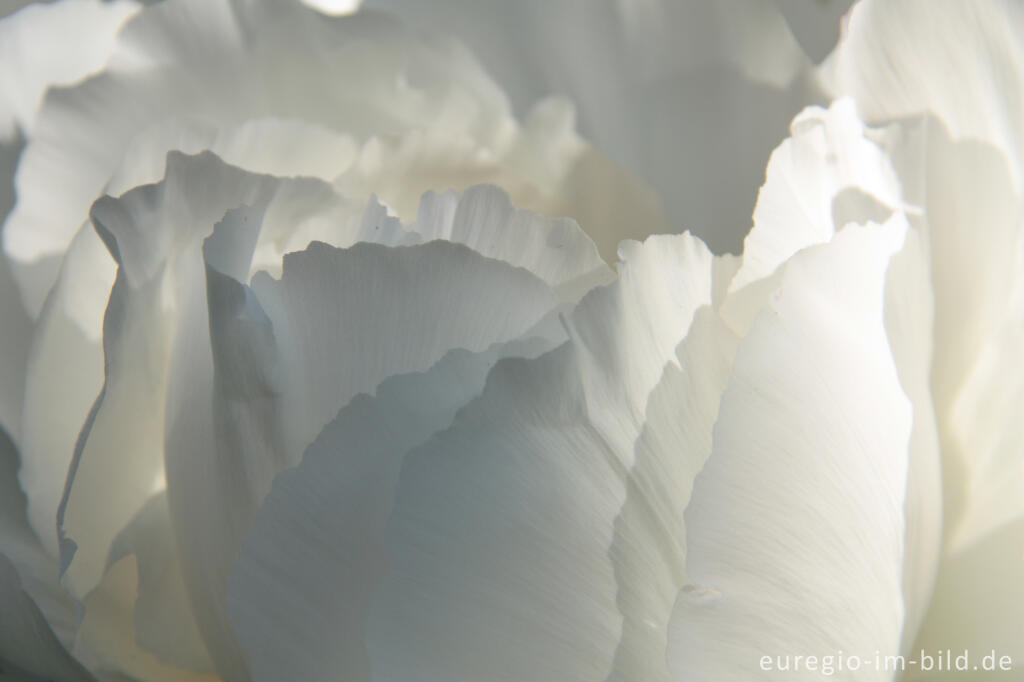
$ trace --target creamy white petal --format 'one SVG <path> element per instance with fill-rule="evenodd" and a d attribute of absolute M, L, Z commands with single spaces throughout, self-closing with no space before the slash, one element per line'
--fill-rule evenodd
<path fill-rule="evenodd" d="M 892 209 L 901 206 L 901 184 L 884 150 L 868 136 L 868 132 L 858 117 L 853 100 L 845 99 L 834 103 L 827 110 L 814 106 L 803 111 L 791 124 L 792 136 L 783 142 L 772 154 L 754 213 L 754 226 L 744 242 L 743 264 L 729 286 L 732 292 L 768 276 L 799 250 L 811 245 L 830 241 L 836 230 L 843 227 L 845 222 L 836 223 L 835 205 L 844 190 L 855 189 L 868 195 Z"/>
<path fill-rule="evenodd" d="M 667 365 L 661 379 L 650 395 L 643 432 L 636 443 L 634 460 L 627 489 L 627 498 L 615 522 L 615 536 L 611 551 L 619 587 L 617 601 L 624 618 L 623 633 L 617 649 L 611 680 L 671 680 L 666 659 L 669 618 L 678 593 L 686 582 L 684 510 L 688 502 L 694 478 L 711 452 L 711 436 L 720 401 L 730 376 L 738 338 L 707 305 L 697 312 L 685 340 L 678 345 L 675 362 Z"/>
<path fill-rule="evenodd" d="M 624 166 L 642 177 L 660 194 L 675 230 L 690 229 L 706 240 L 716 253 L 740 250 L 769 152 L 782 137 L 791 118 L 808 100 L 802 83 L 808 64 L 779 11 L 771 3 L 736 0 L 725 2 L 621 2 L 617 0 L 554 2 L 545 0 L 435 3 L 427 4 L 405 0 L 370 0 L 364 6 L 390 9 L 414 24 L 445 34 L 454 32 L 467 43 L 509 95 L 520 115 L 539 99 L 552 93 L 567 94 L 578 107 L 582 133 Z"/>
<path fill-rule="evenodd" d="M 938 4 L 922 0 L 891 3 L 883 0 L 866 0 L 855 5 L 836 51 L 821 68 L 822 80 L 834 95 L 851 95 L 856 99 L 862 115 L 870 122 L 881 122 L 929 112 L 942 120 L 955 137 L 979 137 L 1007 151 L 1014 184 L 1024 183 L 1024 141 L 1020 121 L 1024 108 L 1024 44 L 1019 40 L 1024 27 L 1024 7 L 1013 0 L 971 0 Z"/>
<path fill-rule="evenodd" d="M 66 0 L 61 2 L 32 4 L 0 22 L 0 139 L 10 138 L 18 127 L 25 133 L 31 133 L 37 111 L 49 87 L 69 85 L 102 68 L 112 53 L 117 33 L 121 27 L 140 7 L 135 3 L 123 0 L 104 2 L 97 0 Z"/>
<path fill-rule="evenodd" d="M 678 679 L 771 679 L 760 667 L 761 656 L 840 650 L 859 656 L 899 653 L 903 613 L 904 507 L 913 410 L 901 387 L 887 337 L 884 314 L 884 287 L 891 256 L 903 243 L 905 230 L 898 224 L 846 227 L 831 243 L 806 250 L 788 263 L 781 286 L 740 345 L 714 430 L 712 455 L 696 480 L 686 518 L 689 584 L 680 594 L 673 616 L 669 664 Z M 774 673 L 777 680 L 819 679 L 820 671 Z M 863 669 L 863 679 L 889 679 L 889 674 Z"/>
<path fill-rule="evenodd" d="M 111 543 L 151 495 L 163 488 L 163 434 L 167 357 L 182 302 L 175 297 L 184 266 L 180 266 L 225 215 L 225 211 L 244 205 L 263 207 L 274 198 L 275 179 L 245 174 L 208 155 L 194 158 L 170 156 L 167 182 L 138 188 L 119 200 L 108 198 L 97 203 L 92 217 L 119 262 L 118 280 L 111 293 L 104 322 L 105 377 L 91 379 L 92 402 L 100 396 L 90 415 L 89 402 L 76 414 L 64 411 L 55 414 L 74 416 L 83 430 L 80 441 L 70 440 L 74 459 L 59 518 L 65 540 L 62 552 L 69 587 L 80 597 L 95 587 L 105 567 Z M 40 379 L 59 380 L 50 363 L 40 364 Z M 112 471 L 117 471 L 119 483 L 112 492 L 109 482 Z M 30 392 L 45 384 L 30 381 Z M 79 362 L 73 355 L 65 362 Z"/>
<path fill-rule="evenodd" d="M 902 387 L 913 406 L 913 429 L 910 442 L 905 509 L 906 522 L 903 597 L 905 617 L 902 641 L 904 652 L 914 642 L 933 592 L 943 545 L 942 455 L 933 397 L 930 388 L 934 345 L 934 299 L 928 233 L 916 224 L 907 230 L 905 243 L 901 251 L 893 257 L 886 277 L 885 321 L 887 334 Z"/>
<path fill-rule="evenodd" d="M 596 246 L 575 221 L 566 218 L 544 219 L 534 213 L 516 208 L 504 190 L 491 186 L 472 187 L 460 195 L 450 192 L 443 194 L 429 193 L 420 201 L 418 219 L 408 230 L 418 233 L 424 242 L 440 239 L 464 244 L 480 254 L 526 269 L 554 288 L 570 288 L 582 281 L 598 282 L 610 278 L 611 273 L 599 255 Z"/>
<path fill-rule="evenodd" d="M 927 231 L 935 306 L 934 349 L 931 384 L 943 447 L 944 499 L 948 542 L 969 542 L 1024 514 L 1024 502 L 1016 491 L 1024 460 L 1016 435 L 1019 421 L 1010 406 L 1024 384 L 1024 372 L 1013 349 L 1020 338 L 1024 283 L 1024 200 L 1014 184 L 1006 155 L 986 144 L 968 140 L 954 141 L 939 120 L 926 119 L 888 128 L 885 142 L 896 160 L 909 200 L 923 207 L 923 224 Z"/>
<path fill-rule="evenodd" d="M 51 292 L 35 326 L 25 369 L 25 397 L 21 430 L 22 467 L 18 475 L 29 499 L 29 518 L 35 531 L 49 552 L 56 557 L 58 550 L 57 515 L 80 431 L 103 385 L 104 365 L 101 337 L 104 309 L 115 275 L 115 263 L 89 223 L 81 228 L 68 250 L 59 279 Z"/>
<path fill-rule="evenodd" d="M 1024 521 L 1018 519 L 944 556 L 936 587 L 934 599 L 920 635 L 911 651 L 915 653 L 924 650 L 928 653 L 951 650 L 957 655 L 965 650 L 969 651 L 974 665 L 980 665 L 981 657 L 995 653 L 994 661 L 998 664 L 1002 656 L 1009 656 L 1013 667 L 1010 673 L 983 673 L 992 680 L 1020 680 L 1024 665 L 1024 585 L 1020 578 L 1024 569 Z M 907 674 L 907 680 L 948 679 L 939 675 Z M 950 675 L 949 680 L 968 679 L 974 675 Z"/>
<path fill-rule="evenodd" d="M 649 394 L 661 378 L 666 365 L 675 361 L 676 346 L 685 337 L 697 308 L 711 302 L 712 256 L 703 242 L 689 234 L 651 237 L 643 243 L 624 242 L 619 250 L 624 263 L 619 266 L 619 278 L 615 283 L 593 291 L 584 298 L 567 322 L 571 336 L 578 349 L 582 385 L 587 397 L 588 412 L 603 436 L 612 446 L 627 468 L 633 464 L 633 445 L 642 427 Z"/>
<path fill-rule="evenodd" d="M 486 146 L 500 140 L 513 126 L 503 97 L 466 52 L 454 45 L 417 40 L 391 20 L 374 14 L 332 19 L 290 3 L 259 3 L 232 5 L 225 0 L 172 0 L 149 7 L 126 25 L 108 71 L 76 87 L 56 90 L 48 98 L 18 170 L 19 203 L 7 221 L 4 249 L 14 258 L 29 265 L 63 252 L 92 202 L 118 167 L 131 140 L 146 128 L 183 115 L 205 119 L 222 126 L 261 116 L 300 119 L 364 139 L 371 134 L 397 134 L 412 128 L 439 126 L 463 131 Z M 42 301 L 38 288 L 18 279 L 28 308 L 36 314 Z M 42 274 L 45 292 L 57 266 Z"/>

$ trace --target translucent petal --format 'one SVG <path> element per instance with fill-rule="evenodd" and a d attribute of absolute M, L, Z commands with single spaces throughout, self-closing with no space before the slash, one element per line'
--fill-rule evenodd
<path fill-rule="evenodd" d="M 697 478 L 686 516 L 689 586 L 681 591 L 673 616 L 669 661 L 674 674 L 681 679 L 765 679 L 760 657 L 782 653 L 844 651 L 861 657 L 899 653 L 903 616 L 904 511 L 913 409 L 900 385 L 884 325 L 884 287 L 890 259 L 903 243 L 905 230 L 896 225 L 848 226 L 829 244 L 808 249 L 789 262 L 777 293 L 738 348 L 733 374 L 722 401 L 714 431 L 712 455 Z M 820 671 L 776 673 L 778 680 L 818 679 Z M 888 673 L 865 670 L 866 679 L 888 679 Z"/>

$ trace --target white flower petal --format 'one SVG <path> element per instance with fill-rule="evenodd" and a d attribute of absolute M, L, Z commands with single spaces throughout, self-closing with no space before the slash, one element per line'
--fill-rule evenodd
<path fill-rule="evenodd" d="M 483 396 L 458 413 L 454 426 L 405 458 L 389 529 L 388 560 L 390 569 L 375 593 L 364 635 L 374 680 L 453 680 L 602 679 L 608 674 L 621 630 L 613 565 L 608 553 L 612 540 L 614 520 L 625 497 L 623 473 L 616 457 L 589 421 L 572 346 L 566 345 L 535 361 L 505 360 L 491 374 Z"/>
<path fill-rule="evenodd" d="M 85 386 L 76 410 L 64 407 L 55 413 L 68 421 L 71 435 L 89 418 L 76 447 L 74 435 L 63 446 L 39 449 L 63 458 L 72 446 L 75 456 L 60 514 L 61 529 L 69 542 L 62 551 L 69 587 L 80 597 L 97 585 L 115 537 L 163 485 L 164 465 L 163 435 L 169 358 L 176 333 L 190 304 L 186 279 L 196 260 L 201 268 L 201 244 L 227 212 L 238 209 L 237 219 L 253 218 L 252 235 L 267 239 L 262 247 L 280 257 L 272 242 L 285 228 L 312 214 L 335 215 L 338 199 L 325 184 L 310 180 L 282 180 L 249 174 L 224 164 L 211 154 L 187 158 L 176 154 L 168 158 L 167 179 L 158 185 L 137 188 L 120 199 L 106 198 L 96 203 L 93 218 L 121 265 L 106 313 L 105 326 L 106 384 L 101 376 L 73 384 Z M 79 374 L 93 367 L 84 352 L 89 348 L 79 340 L 69 350 L 65 345 L 83 332 L 63 317 L 55 317 L 61 324 L 46 362 L 38 364 L 39 377 L 31 382 L 29 395 L 40 394 L 39 438 L 51 438 L 43 428 L 46 400 L 63 395 L 47 387 L 68 378 L 53 372 L 54 361 L 62 361 Z M 240 268 L 239 278 L 248 279 L 253 250 L 261 247 L 259 242 L 241 245 L 236 241 L 214 255 L 222 268 Z M 326 235 L 346 243 L 359 233 L 359 222 L 339 220 Z M 64 265 L 71 293 L 84 282 Z M 63 478 L 50 471 L 37 477 L 41 485 Z M 120 484 L 111 493 L 109 483 L 110 471 L 118 471 Z M 103 389 L 91 415 L 88 408 Z M 205 290 L 201 290 L 200 306 L 205 309 Z M 54 305 L 67 299 L 56 297 Z"/>
<path fill-rule="evenodd" d="M 841 650 L 859 656 L 899 653 L 903 611 L 904 506 L 912 412 L 896 372 L 884 324 L 884 287 L 890 258 L 903 242 L 905 231 L 896 220 L 891 225 L 848 226 L 829 244 L 810 248 L 787 264 L 780 288 L 739 347 L 730 384 L 723 398 L 713 436 L 713 453 L 696 481 L 686 516 L 689 578 L 693 584 L 681 592 L 673 617 L 669 664 L 680 679 L 765 679 L 760 657 Z M 820 671 L 775 674 L 780 680 L 818 679 Z M 865 679 L 888 679 L 888 673 L 865 671 Z"/>
<path fill-rule="evenodd" d="M 136 3 L 124 0 L 104 2 L 97 0 L 66 0 L 61 2 L 32 4 L 0 22 L 0 140 L 12 137 L 16 128 L 31 134 L 37 111 L 48 88 L 71 84 L 102 68 L 112 53 L 117 33 L 126 20 L 140 8 Z"/>
<path fill-rule="evenodd" d="M 1024 305 L 1024 200 L 1013 182 L 1007 157 L 987 144 L 972 140 L 954 141 L 939 121 L 924 119 L 888 129 L 886 142 L 898 164 L 909 200 L 924 207 L 923 218 L 927 233 L 935 308 L 934 349 L 931 384 L 943 447 L 944 491 L 947 543 L 970 542 L 1024 514 L 1024 499 L 1018 493 L 1024 465 L 1019 445 L 1019 420 L 1011 405 L 1024 388 L 1024 371 L 1017 359 Z"/>
<path fill-rule="evenodd" d="M 911 0 L 893 3 L 882 0 L 866 0 L 855 5 L 835 53 L 822 65 L 821 76 L 833 95 L 853 95 L 865 120 L 879 122 L 928 113 L 938 116 L 955 137 L 979 137 L 1007 151 L 1015 184 L 1024 183 L 1024 141 L 1019 120 L 1024 110 L 1024 45 L 1019 38 L 1024 29 L 1024 7 L 1013 0 L 970 0 L 938 4 L 924 0 Z"/>
<path fill-rule="evenodd" d="M 463 131 L 487 146 L 501 140 L 512 124 L 505 99 L 466 52 L 452 45 L 419 41 L 389 19 L 373 14 L 333 19 L 292 3 L 258 3 L 235 6 L 224 0 L 174 0 L 149 7 L 126 25 L 108 71 L 76 87 L 56 90 L 48 97 L 18 170 L 19 203 L 7 220 L 4 248 L 15 260 L 40 269 L 41 288 L 16 271 L 26 306 L 34 316 L 55 276 L 57 264 L 46 260 L 62 253 L 96 197 L 119 166 L 130 141 L 147 128 L 168 119 L 191 116 L 223 126 L 261 117 L 299 119 L 363 139 L 373 134 L 398 134 L 413 128 L 440 127 Z"/>
<path fill-rule="evenodd" d="M 948 649 L 958 653 L 967 650 L 975 661 L 994 652 L 997 664 L 1003 656 L 1009 656 L 1014 671 L 1000 678 L 997 673 L 984 673 L 995 679 L 1018 680 L 1021 674 L 1024 656 L 1024 581 L 1020 580 L 1024 567 L 1024 521 L 1018 519 L 1003 526 L 944 557 L 936 587 L 934 600 L 913 651 L 935 652 Z M 908 674 L 910 680 L 921 679 Z"/>
<path fill-rule="evenodd" d="M 103 385 L 104 365 L 101 337 L 104 309 L 115 275 L 115 263 L 89 223 L 81 228 L 68 250 L 60 275 L 35 325 L 25 371 L 25 390 L 21 437 L 23 464 L 18 476 L 29 500 L 29 518 L 36 533 L 51 554 L 58 555 L 57 515 L 81 428 Z"/>
<path fill-rule="evenodd" d="M 675 361 L 676 346 L 685 337 L 697 308 L 711 303 L 712 256 L 703 242 L 689 234 L 668 236 L 662 235 L 651 237 L 643 243 L 624 242 L 619 251 L 623 259 L 617 282 L 586 295 L 568 321 L 569 332 L 576 345 L 583 389 L 587 398 L 588 413 L 595 421 L 595 425 L 627 467 L 633 464 L 633 447 L 643 425 L 648 397 L 661 378 L 666 365 Z"/>
<path fill-rule="evenodd" d="M 913 643 L 932 596 L 943 544 L 942 458 L 934 401 L 931 392 L 931 377 L 934 345 L 934 299 L 927 232 L 916 226 L 907 230 L 904 248 L 892 258 L 886 280 L 885 325 L 902 388 L 913 405 L 913 429 L 910 440 L 905 509 L 906 522 L 903 596 L 905 617 L 902 641 L 904 652 Z"/>
<path fill-rule="evenodd" d="M 426 3 L 403 0 L 371 0 L 364 5 L 392 10 L 414 24 L 445 34 L 454 32 L 465 41 L 507 92 L 520 113 L 547 94 L 567 94 L 579 109 L 581 131 L 601 149 L 652 185 L 665 203 L 673 227 L 690 230 L 704 238 L 716 253 L 740 250 L 767 157 L 807 98 L 800 85 L 808 64 L 779 11 L 769 3 L 739 0 L 731 2 L 618 2 L 550 2 L 546 0 Z"/>
<path fill-rule="evenodd" d="M 210 290 L 209 344 L 202 342 L 205 313 L 186 321 L 172 378 L 167 441 L 168 494 L 179 535 L 186 577 L 201 625 L 221 671 L 243 669 L 239 653 L 234 653 L 224 605 L 227 578 L 253 513 L 279 470 L 294 464 L 327 422 L 358 393 L 370 391 L 390 375 L 426 369 L 452 348 L 483 350 L 492 343 L 517 337 L 556 305 L 558 300 L 544 284 L 525 271 L 482 257 L 462 245 L 437 242 L 424 245 L 392 248 L 363 243 L 342 251 L 319 243 L 286 258 L 281 281 L 258 275 L 251 290 L 212 269 L 206 273 Z M 209 518 L 224 519 L 212 527 Z"/>
<path fill-rule="evenodd" d="M 511 355 L 532 357 L 565 339 L 563 328 L 552 324 L 556 332 L 534 336 L 480 353 L 453 350 L 426 373 L 392 377 L 381 384 L 373 397 L 359 396 L 343 409 L 304 454 L 300 467 L 281 474 L 255 517 L 228 586 L 229 613 L 233 628 L 248 652 L 254 680 L 305 679 L 369 679 L 369 661 L 364 642 L 364 624 L 375 587 L 386 568 L 386 532 L 404 454 L 453 422 L 456 411 L 482 391 L 487 373 L 499 358 Z"/>
<path fill-rule="evenodd" d="M 858 118 L 853 100 L 845 99 L 832 104 L 827 110 L 816 107 L 808 108 L 795 118 L 791 126 L 792 135 L 773 152 L 767 168 L 767 176 L 754 212 L 754 227 L 745 239 L 742 266 L 730 285 L 732 292 L 768 276 L 800 249 L 811 245 L 830 241 L 836 230 L 845 226 L 833 220 L 836 200 L 844 190 L 857 189 L 893 209 L 902 205 L 900 182 L 885 152 L 866 135 L 867 131 Z"/>
<path fill-rule="evenodd" d="M 480 254 L 526 269 L 553 288 L 573 289 L 582 281 L 596 283 L 610 278 L 611 274 L 588 235 L 571 219 L 544 219 L 531 212 L 514 207 L 508 195 L 499 188 L 491 186 L 476 186 L 459 195 L 449 192 L 444 194 L 428 193 L 420 203 L 418 220 L 408 228 L 418 234 L 423 242 L 439 239 L 465 244 Z"/>
<path fill-rule="evenodd" d="M 643 432 L 638 439 L 625 502 L 615 523 L 615 538 L 611 550 L 619 586 L 618 603 L 624 617 L 623 634 L 617 650 L 612 680 L 670 681 L 666 658 L 669 619 L 678 593 L 686 582 L 684 509 L 689 501 L 693 480 L 711 452 L 711 436 L 720 401 L 729 379 L 738 339 L 707 306 L 698 310 L 686 338 L 678 345 L 675 363 L 668 364 L 660 381 L 650 395 Z"/>
<path fill-rule="evenodd" d="M 616 540 L 625 548 L 635 535 L 616 538 L 616 517 L 625 499 L 625 478 L 647 400 L 699 305 L 710 302 L 711 256 L 697 240 L 685 234 L 628 245 L 619 281 L 589 295 L 570 321 L 575 347 L 565 347 L 528 364 L 506 361 L 490 375 L 485 395 L 462 410 L 440 440 L 421 445 L 430 434 L 449 425 L 455 410 L 482 388 L 482 373 L 506 350 L 475 356 L 449 355 L 426 374 L 393 378 L 381 386 L 375 399 L 357 398 L 325 430 L 297 470 L 279 476 L 248 537 L 229 590 L 233 626 L 250 650 L 257 679 L 276 679 L 290 671 L 301 678 L 317 679 L 339 674 L 352 679 L 391 679 L 572 679 L 610 673 L 621 621 L 615 596 L 619 588 L 609 549 Z M 625 397 L 602 393 L 625 381 L 642 356 L 647 358 Z M 451 593 L 440 606 L 432 588 L 451 590 L 462 579 L 473 594 Z M 437 198 L 425 199 L 432 215 L 452 215 Z M 616 336 L 630 322 L 640 325 L 629 337 Z M 591 578 L 597 582 L 582 593 L 574 586 Z M 402 489 L 395 490 L 403 466 Z M 495 537 L 510 543 L 503 550 Z"/>
<path fill-rule="evenodd" d="M 357 151 L 355 143 L 351 138 L 318 125 L 299 120 L 272 118 L 252 118 L 236 124 L 215 125 L 208 121 L 185 117 L 165 120 L 145 128 L 129 141 L 116 170 L 104 189 L 108 195 L 117 196 L 136 186 L 158 182 L 164 174 L 167 153 L 171 150 L 193 155 L 206 150 L 212 151 L 227 163 L 255 173 L 265 173 L 281 177 L 304 176 L 331 181 L 352 164 Z"/>

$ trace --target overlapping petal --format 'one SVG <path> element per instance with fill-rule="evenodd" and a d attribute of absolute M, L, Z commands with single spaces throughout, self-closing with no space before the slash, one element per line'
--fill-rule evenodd
<path fill-rule="evenodd" d="M 457 35 L 466 42 L 509 95 L 518 112 L 523 112 L 543 95 L 566 94 L 578 105 L 581 131 L 600 148 L 651 184 L 665 203 L 674 231 L 692 230 L 717 253 L 740 250 L 769 153 L 782 137 L 792 116 L 815 98 L 809 76 L 810 64 L 792 34 L 781 11 L 771 2 L 623 2 L 616 0 L 561 2 L 449 2 L 429 5 L 405 0 L 370 0 L 365 6 L 389 9 L 418 26 Z"/>

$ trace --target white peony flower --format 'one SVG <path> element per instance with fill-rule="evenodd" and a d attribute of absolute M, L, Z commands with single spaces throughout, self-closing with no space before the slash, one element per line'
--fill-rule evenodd
<path fill-rule="evenodd" d="M 804 6 L 785 0 L 418 3 L 370 0 L 361 9 L 277 0 L 166 0 L 153 4 L 69 0 L 19 9 L 0 21 L 0 122 L 4 256 L 0 273 L 0 680 L 556 680 L 935 679 L 922 658 L 940 651 L 1010 661 L 1004 680 L 1024 671 L 1024 426 L 1015 407 L 1024 395 L 1024 149 L 1021 142 L 1024 16 L 1012 1 L 874 3 Z M 859 663 L 826 673 L 823 658 Z"/>

